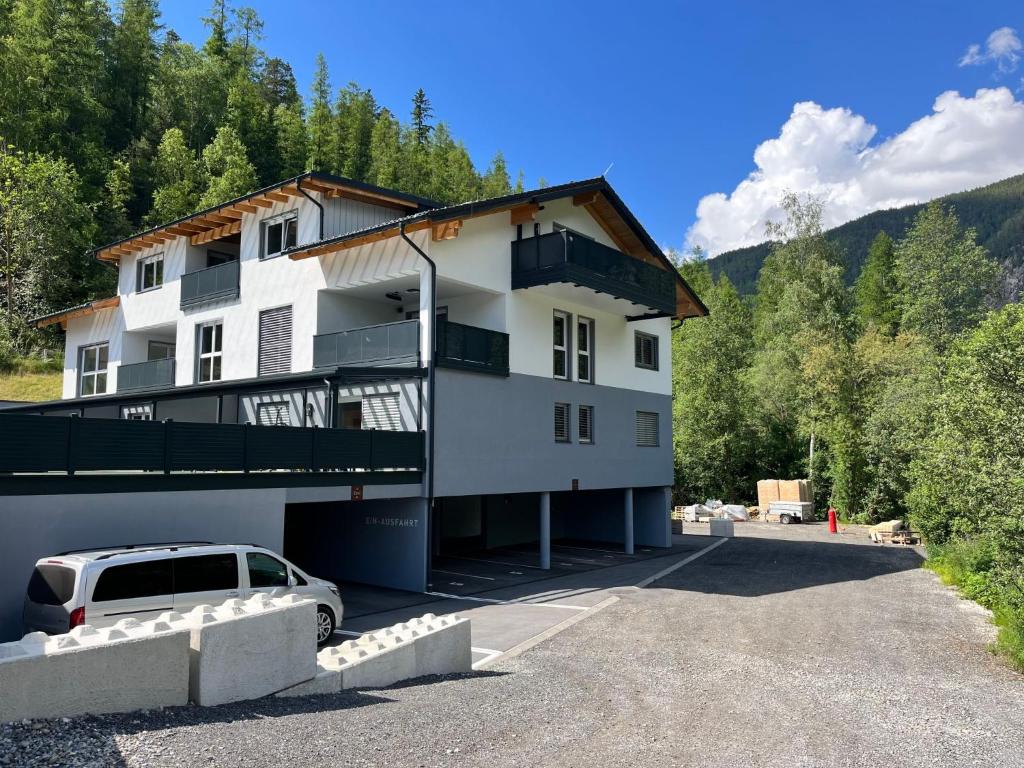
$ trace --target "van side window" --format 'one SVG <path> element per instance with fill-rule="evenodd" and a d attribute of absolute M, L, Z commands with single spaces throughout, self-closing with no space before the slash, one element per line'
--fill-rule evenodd
<path fill-rule="evenodd" d="M 239 587 L 237 556 L 233 553 L 174 558 L 174 593 L 178 594 L 235 589 Z"/>
<path fill-rule="evenodd" d="M 246 554 L 250 582 L 250 586 L 255 588 L 266 587 L 288 586 L 289 582 L 287 568 L 283 563 L 272 557 L 263 553 L 255 552 L 250 552 Z"/>
<path fill-rule="evenodd" d="M 99 602 L 168 595 L 173 593 L 172 561 L 166 558 L 156 560 L 112 566 L 104 570 L 100 575 L 93 593 L 93 602 Z"/>

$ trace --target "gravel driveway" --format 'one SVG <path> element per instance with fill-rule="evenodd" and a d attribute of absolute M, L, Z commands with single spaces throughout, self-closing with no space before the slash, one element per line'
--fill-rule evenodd
<path fill-rule="evenodd" d="M 771 527 L 753 523 L 736 527 L 740 536 L 646 588 L 616 588 L 620 601 L 523 654 L 468 677 L 414 683 L 385 690 L 289 700 L 270 699 L 206 710 L 195 708 L 0 727 L 0 765 L 319 766 L 616 766 L 1024 766 L 1024 681 L 985 650 L 992 633 L 981 608 L 957 598 L 920 566 L 915 550 L 875 547 L 859 536 L 829 537 L 820 526 Z"/>

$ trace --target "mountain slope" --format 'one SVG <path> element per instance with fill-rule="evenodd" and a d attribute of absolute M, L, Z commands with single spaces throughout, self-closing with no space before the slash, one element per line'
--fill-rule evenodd
<path fill-rule="evenodd" d="M 963 226 L 975 228 L 978 240 L 1006 269 L 1006 283 L 1009 297 L 1017 298 L 1024 287 L 1024 173 L 980 188 L 943 197 L 941 202 L 953 206 Z M 839 245 L 844 255 L 846 282 L 851 285 L 859 274 L 871 242 L 880 231 L 884 231 L 896 240 L 902 237 L 924 204 L 873 212 L 828 231 L 827 236 Z M 742 294 L 753 294 L 756 290 L 757 275 L 764 260 L 770 252 L 771 244 L 767 242 L 758 245 L 729 251 L 709 260 L 708 264 L 715 278 L 724 272 Z"/>

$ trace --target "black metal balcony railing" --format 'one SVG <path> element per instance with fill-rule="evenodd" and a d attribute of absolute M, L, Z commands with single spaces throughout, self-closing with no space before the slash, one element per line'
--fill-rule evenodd
<path fill-rule="evenodd" d="M 175 358 L 165 358 L 149 361 L 130 364 L 121 364 L 117 369 L 117 392 L 135 391 L 173 386 L 175 381 Z"/>
<path fill-rule="evenodd" d="M 660 312 L 671 313 L 675 312 L 675 279 L 671 273 L 622 253 L 591 239 L 570 231 L 558 231 L 512 242 L 512 289 L 562 282 L 578 284 Z"/>
<path fill-rule="evenodd" d="M 202 423 L 141 421 L 14 414 L 2 414 L 0 423 L 5 439 L 0 442 L 0 473 L 11 472 L 25 473 L 94 471 L 213 472 L 244 472 L 278 470 L 323 472 L 328 471 L 422 469 L 424 464 L 424 433 L 415 432 Z"/>
<path fill-rule="evenodd" d="M 509 336 L 505 333 L 449 321 L 440 321 L 437 328 L 436 341 L 438 365 L 505 376 L 509 376 Z"/>
<path fill-rule="evenodd" d="M 223 299 L 237 298 L 239 294 L 239 260 L 234 260 L 200 270 L 183 274 L 181 278 L 181 291 L 180 306 L 184 308 L 205 302 Z"/>
<path fill-rule="evenodd" d="M 420 345 L 419 325 L 417 320 L 408 320 L 324 334 L 314 336 L 313 359 L 316 368 L 352 365 L 372 365 L 414 363 L 419 359 Z"/>

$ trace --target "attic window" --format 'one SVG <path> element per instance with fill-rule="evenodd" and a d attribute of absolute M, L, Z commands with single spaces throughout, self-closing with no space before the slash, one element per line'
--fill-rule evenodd
<path fill-rule="evenodd" d="M 297 211 L 292 211 L 282 215 L 262 222 L 261 258 L 270 258 L 278 255 L 297 244 L 297 228 L 298 220 Z"/>

